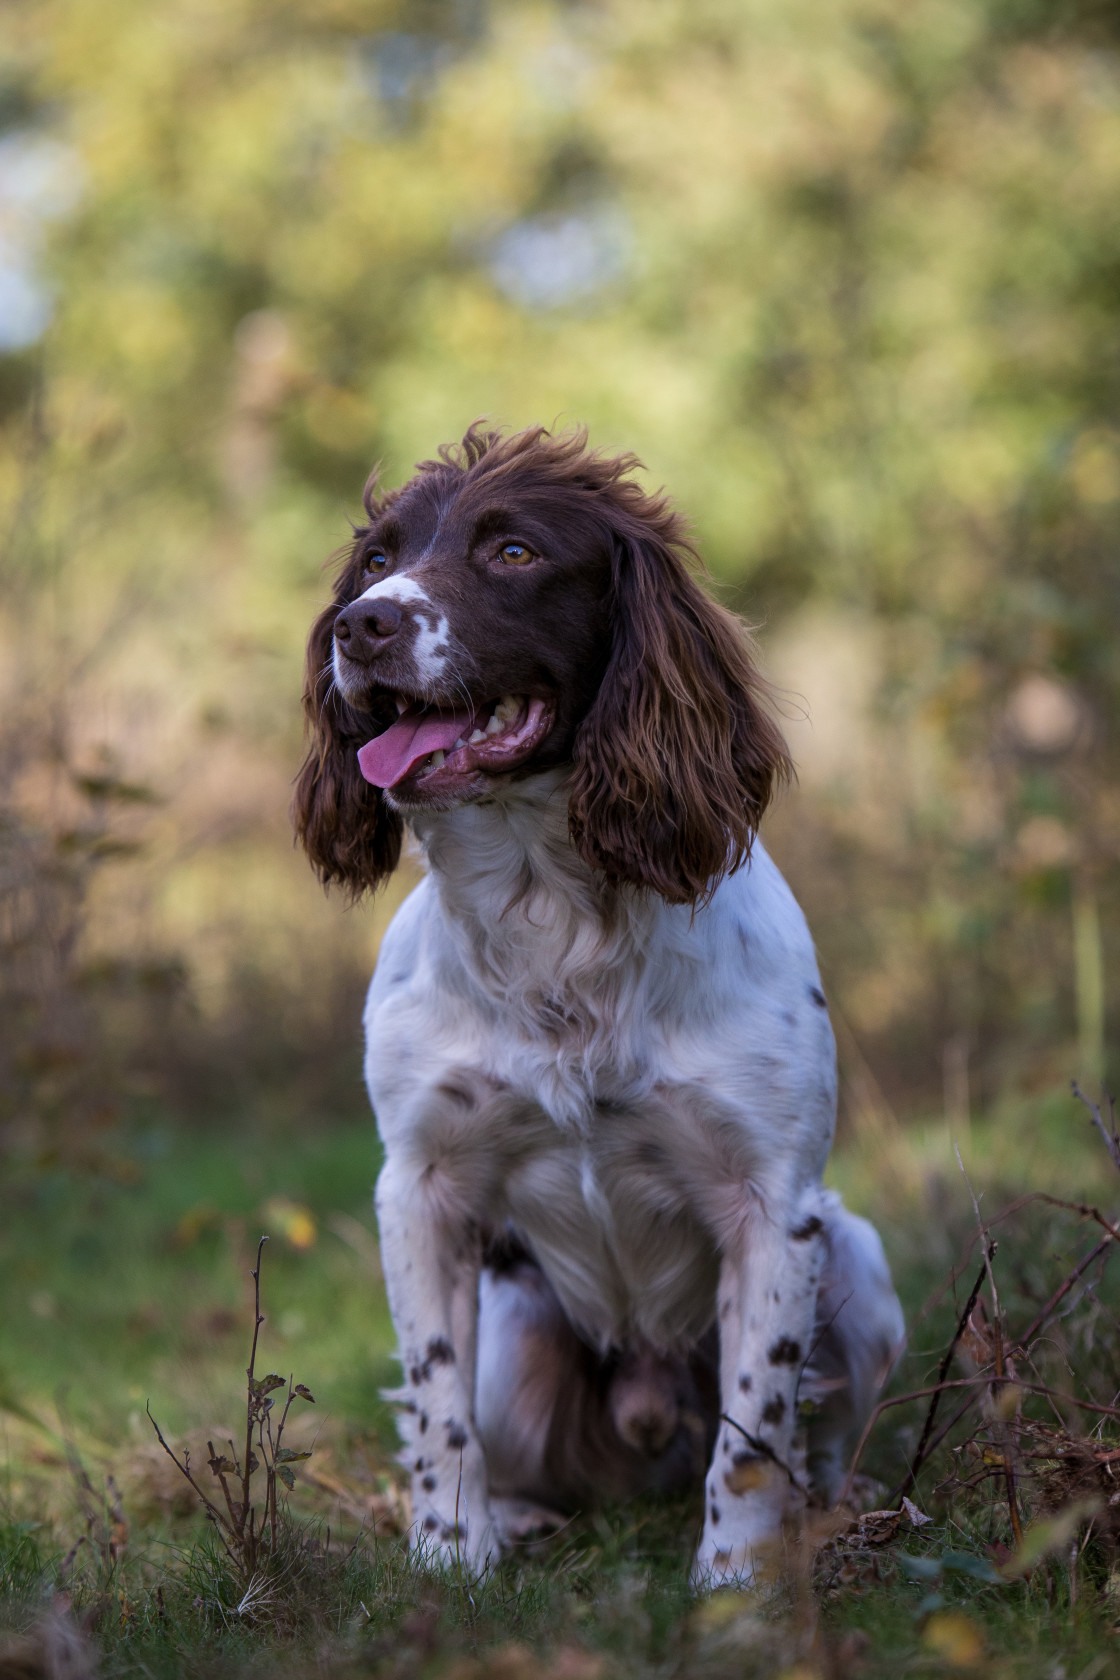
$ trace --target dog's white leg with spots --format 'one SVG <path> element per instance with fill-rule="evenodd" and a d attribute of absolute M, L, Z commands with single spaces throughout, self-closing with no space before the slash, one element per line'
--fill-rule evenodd
<path fill-rule="evenodd" d="M 721 1423 L 706 1483 L 704 1528 L 693 1568 L 693 1582 L 699 1589 L 750 1580 L 765 1563 L 767 1554 L 778 1538 L 791 1490 L 791 1460 L 798 1379 L 811 1345 L 822 1257 L 821 1220 L 816 1210 L 818 1195 L 813 1191 L 801 1199 L 761 1194 L 737 1239 L 725 1245 L 720 1274 L 719 1307 Z M 765 1210 L 795 1209 L 793 1217 L 779 1223 Z"/>
<path fill-rule="evenodd" d="M 498 1550 L 491 1522 L 484 1457 L 475 1426 L 472 1399 L 474 1379 L 480 1261 L 478 1241 L 468 1227 L 454 1234 L 433 1208 L 422 1165 L 390 1157 L 379 1176 L 376 1199 L 385 1281 L 404 1371 L 399 1427 L 403 1442 L 402 1461 L 412 1470 L 413 1548 L 477 1573 Z"/>

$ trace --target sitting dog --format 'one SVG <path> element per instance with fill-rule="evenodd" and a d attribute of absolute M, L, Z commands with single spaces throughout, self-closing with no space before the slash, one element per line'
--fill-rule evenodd
<path fill-rule="evenodd" d="M 489 433 L 476 426 L 395 492 L 367 485 L 363 524 L 310 638 L 305 706 L 314 738 L 294 801 L 297 830 L 322 880 L 361 895 L 396 867 L 406 821 L 423 849 L 429 870 L 386 932 L 366 1007 L 366 1076 L 386 1155 L 376 1194 L 385 1277 L 404 1373 L 401 1422 L 419 1545 L 479 1569 L 505 1546 L 597 1498 L 705 1484 L 705 1517 L 693 1572 L 698 1585 L 748 1579 L 777 1535 L 798 1475 L 794 1429 L 808 1412 L 805 1469 L 815 1498 L 835 1498 L 851 1446 L 902 1343 L 902 1318 L 877 1234 L 819 1183 L 834 1134 L 835 1048 L 810 936 L 795 901 L 755 833 L 788 759 L 742 626 L 696 584 L 681 516 L 635 481 L 636 460 L 591 452 L 583 434 Z"/>

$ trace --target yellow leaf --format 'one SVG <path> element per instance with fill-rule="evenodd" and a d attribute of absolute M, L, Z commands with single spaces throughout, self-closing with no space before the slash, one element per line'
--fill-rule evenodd
<path fill-rule="evenodd" d="M 983 1635 L 976 1623 L 961 1612 L 945 1611 L 930 1615 L 923 1630 L 922 1639 L 924 1646 L 950 1664 L 960 1667 L 979 1667 L 985 1662 L 985 1648 Z"/>
<path fill-rule="evenodd" d="M 990 1405 L 992 1416 L 999 1421 L 1006 1422 L 1015 1417 L 1023 1396 L 1023 1391 L 1017 1384 L 1007 1383 L 996 1391 L 991 1398 Z"/>
<path fill-rule="evenodd" d="M 317 1226 L 314 1216 L 308 1208 L 285 1197 L 278 1196 L 270 1199 L 262 1210 L 266 1222 L 277 1228 L 290 1246 L 301 1251 L 310 1249 L 317 1241 Z"/>

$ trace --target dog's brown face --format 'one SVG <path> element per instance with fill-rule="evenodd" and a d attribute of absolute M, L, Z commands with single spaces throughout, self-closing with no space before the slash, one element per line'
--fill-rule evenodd
<path fill-rule="evenodd" d="M 334 618 L 332 664 L 338 691 L 356 717 L 368 714 L 370 739 L 356 753 L 362 775 L 398 809 L 444 808 L 491 793 L 497 781 L 570 761 L 576 732 L 600 688 L 610 652 L 611 547 L 609 530 L 528 459 L 511 469 L 449 483 L 423 472 L 357 536 L 349 583 L 356 596 Z"/>
<path fill-rule="evenodd" d="M 692 555 L 680 518 L 664 498 L 647 496 L 633 477 L 637 461 L 594 454 L 580 433 L 553 437 L 540 428 L 506 437 L 471 428 L 460 445 L 423 464 L 405 489 L 379 497 L 372 480 L 366 491 L 367 524 L 358 530 L 328 606 L 311 629 L 304 706 L 315 739 L 298 781 L 293 811 L 297 831 L 324 883 L 341 882 L 356 895 L 376 885 L 398 862 L 404 814 L 476 801 L 537 770 L 568 766 L 570 835 L 583 860 L 611 884 L 644 887 L 675 903 L 698 903 L 746 856 L 775 779 L 789 770 L 783 741 L 768 712 L 741 625 L 700 590 L 687 568 Z"/>

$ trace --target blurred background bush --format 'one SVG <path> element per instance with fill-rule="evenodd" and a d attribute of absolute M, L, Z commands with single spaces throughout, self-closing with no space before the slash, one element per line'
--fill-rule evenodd
<path fill-rule="evenodd" d="M 766 831 L 813 924 L 840 1039 L 847 1123 L 874 1127 L 887 1114 L 949 1116 L 1104 1072 L 1107 955 L 1117 940 L 1116 644 L 1120 507 L 1120 22 L 1097 0 L 210 0 L 8 0 L 0 10 L 0 473 L 5 581 L 0 619 L 0 1147 L 12 1161 L 94 1162 L 128 1180 L 128 1136 L 152 1114 L 306 1123 L 360 1109 L 358 1010 L 379 934 L 409 875 L 360 912 L 326 902 L 290 841 L 286 803 L 300 755 L 301 644 L 373 462 L 394 482 L 480 413 L 508 423 L 587 421 L 599 446 L 634 449 L 688 511 L 722 597 L 759 624 L 801 774 Z"/>

